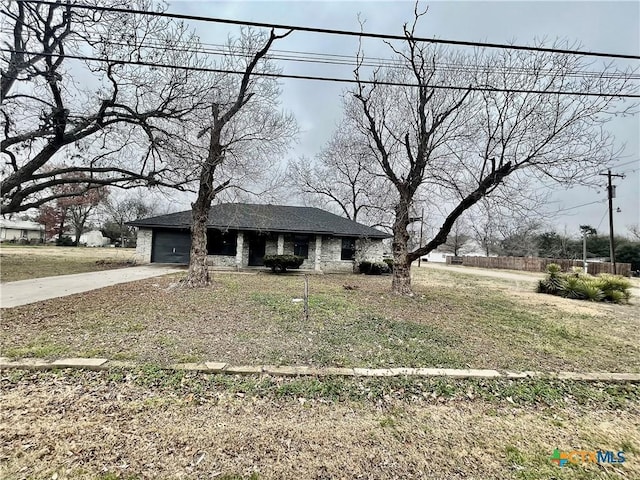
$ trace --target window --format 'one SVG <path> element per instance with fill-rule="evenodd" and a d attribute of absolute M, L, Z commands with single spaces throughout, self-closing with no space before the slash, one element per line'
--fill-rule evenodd
<path fill-rule="evenodd" d="M 237 238 L 237 232 L 224 232 L 217 230 L 208 230 L 207 235 L 207 255 L 218 255 L 235 256 L 236 254 Z"/>
<path fill-rule="evenodd" d="M 355 238 L 342 238 L 341 260 L 355 260 Z"/>
<path fill-rule="evenodd" d="M 308 258 L 309 236 L 305 235 L 294 235 L 293 242 L 294 240 L 294 255 L 300 256 L 304 258 Z"/>

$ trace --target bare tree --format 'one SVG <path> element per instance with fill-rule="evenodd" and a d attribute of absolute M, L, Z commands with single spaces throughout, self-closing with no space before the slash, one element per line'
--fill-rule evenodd
<path fill-rule="evenodd" d="M 124 188 L 165 185 L 184 189 L 189 180 L 176 165 L 164 160 L 175 138 L 172 125 L 192 110 L 200 82 L 183 69 L 155 68 L 144 64 L 159 63 L 189 65 L 198 58 L 188 50 L 167 48 L 175 43 L 194 44 L 196 40 L 185 26 L 158 16 L 94 11 L 66 2 L 39 4 L 14 1 L 0 7 L 14 35 L 3 44 L 3 58 L 0 113 L 3 120 L 3 137 L 0 143 L 0 152 L 4 159 L 1 169 L 1 213 L 8 213 L 28 210 L 60 197 L 52 187 L 68 184 L 96 187 L 112 184 Z M 124 1 L 111 0 L 108 5 L 151 9 L 151 0 Z M 92 179 L 89 184 L 69 173 L 80 173 Z"/>
<path fill-rule="evenodd" d="M 391 198 L 390 184 L 386 178 L 371 170 L 373 164 L 370 152 L 357 138 L 357 133 L 350 130 L 348 122 L 343 122 L 335 132 L 326 147 L 316 156 L 315 161 L 305 158 L 289 162 L 287 176 L 289 185 L 309 203 L 371 226 L 389 226 L 393 206 Z"/>
<path fill-rule="evenodd" d="M 424 184 L 428 165 L 449 140 L 464 132 L 464 118 L 461 110 L 470 91 L 436 90 L 430 86 L 443 80 L 441 73 L 435 68 L 434 55 L 439 53 L 413 39 L 413 33 L 420 15 L 416 14 L 415 22 L 411 28 L 404 28 L 408 49 L 401 51 L 392 47 L 396 56 L 407 67 L 401 70 L 377 70 L 373 76 L 374 84 L 369 86 L 360 81 L 360 66 L 356 71 L 357 89 L 352 92 L 355 100 L 346 111 L 366 140 L 366 144 L 382 171 L 396 189 L 392 247 L 394 259 L 392 290 L 400 294 L 411 294 L 410 279 L 410 264 L 419 257 L 408 250 L 409 235 L 407 228 L 410 223 L 410 212 L 419 189 Z M 383 86 L 376 82 L 382 80 L 418 84 L 417 88 Z M 446 233 L 441 243 L 446 241 Z M 364 59 L 359 55 L 360 62 Z"/>
<path fill-rule="evenodd" d="M 280 111 L 278 101 L 280 90 L 275 79 L 258 75 L 276 70 L 266 56 L 273 42 L 287 35 L 278 35 L 272 30 L 268 35 L 246 28 L 238 39 L 232 40 L 227 44 L 227 54 L 222 60 L 224 69 L 244 71 L 242 75 L 224 75 L 213 78 L 209 101 L 209 115 L 201 122 L 207 126 L 198 133 L 197 139 L 207 139 L 206 145 L 193 147 L 193 156 L 197 159 L 198 185 L 197 199 L 192 203 L 191 246 L 189 271 L 182 285 L 189 287 L 206 286 L 210 281 L 207 259 L 207 225 L 209 210 L 217 194 L 239 182 L 237 177 L 242 177 L 242 172 L 256 175 L 260 169 L 272 165 L 273 157 L 284 151 L 297 132 L 297 127 L 292 115 Z"/>
<path fill-rule="evenodd" d="M 535 220 L 527 219 L 520 219 L 518 221 L 503 223 L 499 228 L 501 238 L 499 243 L 500 249 L 499 253 L 506 256 L 529 257 L 538 256 L 539 248 L 539 235 L 541 231 L 541 224 Z"/>
<path fill-rule="evenodd" d="M 38 210 L 37 221 L 45 225 L 45 233 L 48 238 L 56 234 L 60 243 L 70 226 L 74 236 L 74 244 L 78 244 L 80 238 L 88 221 L 97 211 L 99 206 L 106 201 L 109 194 L 107 187 L 103 186 L 91 186 L 86 184 L 88 178 L 83 174 L 69 174 L 65 176 L 83 177 L 85 183 L 80 183 L 80 178 L 76 178 L 78 183 L 65 183 L 52 187 L 52 193 L 57 196 L 55 200 L 40 206 Z"/>
<path fill-rule="evenodd" d="M 636 241 L 640 241 L 640 225 L 638 224 L 635 224 L 627 226 L 627 228 L 632 237 L 632 239 Z"/>
<path fill-rule="evenodd" d="M 498 217 L 499 213 L 486 197 L 476 204 L 473 208 L 469 210 L 470 226 L 473 238 L 483 250 L 487 257 L 498 253 L 498 246 L 499 240 L 498 236 L 500 219 Z"/>
<path fill-rule="evenodd" d="M 349 109 L 346 114 L 358 127 L 363 139 L 372 151 L 380 168 L 397 190 L 393 236 L 394 272 L 392 286 L 394 293 L 411 295 L 410 263 L 444 243 L 458 217 L 485 197 L 497 194 L 506 182 L 529 181 L 540 178 L 566 184 L 587 181 L 616 156 L 614 138 L 604 127 L 613 114 L 628 114 L 635 108 L 616 95 L 635 92 L 630 73 L 605 66 L 602 75 L 575 75 L 590 66 L 583 56 L 506 50 L 495 55 L 480 51 L 470 58 L 449 54 L 441 49 L 416 41 L 413 34 L 420 15 L 417 11 L 412 27 L 405 27 L 406 44 L 404 49 L 392 47 L 404 69 L 377 70 L 372 77 L 374 85 L 370 87 L 359 81 L 361 68 L 356 69 L 358 87 L 352 92 L 360 109 Z M 434 236 L 421 247 L 411 251 L 407 248 L 409 212 L 416 195 L 421 190 L 449 206 L 447 214 Z M 403 81 L 417 86 L 401 87 L 385 85 L 386 80 Z M 567 96 L 558 91 L 576 91 Z M 459 90 L 440 88 L 444 86 L 455 87 Z"/>
<path fill-rule="evenodd" d="M 141 195 L 140 190 L 138 192 L 118 197 L 119 198 L 109 197 L 104 204 L 104 215 L 105 221 L 102 228 L 108 233 L 110 238 L 118 238 L 122 247 L 125 247 L 130 241 L 135 240 L 134 228 L 126 225 L 127 222 L 151 216 L 157 213 L 157 204 L 153 203 Z"/>
<path fill-rule="evenodd" d="M 443 251 L 451 253 L 455 256 L 459 256 L 468 251 L 471 236 L 467 224 L 460 217 L 454 224 L 449 234 L 445 243 L 441 247 Z"/>
<path fill-rule="evenodd" d="M 74 237 L 74 244 L 78 245 L 87 223 L 97 211 L 100 205 L 108 198 L 109 192 L 108 188 L 104 186 L 86 189 L 80 184 L 67 184 L 60 186 L 66 190 L 75 189 L 79 190 L 78 194 L 65 196 L 56 200 L 67 212 L 68 224 L 73 229 Z"/>

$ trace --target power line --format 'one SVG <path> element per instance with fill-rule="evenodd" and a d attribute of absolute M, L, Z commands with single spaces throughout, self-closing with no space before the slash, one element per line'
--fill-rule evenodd
<path fill-rule="evenodd" d="M 394 69 L 406 69 L 406 64 L 400 59 L 377 57 L 369 57 L 358 63 L 355 57 L 345 55 L 270 49 L 269 58 L 282 61 L 333 65 L 355 67 L 359 65 L 367 67 L 380 67 Z M 504 73 L 514 75 L 529 75 L 552 74 L 552 70 L 543 70 L 535 71 L 522 67 L 516 67 L 512 68 L 486 65 L 456 64 L 444 62 L 435 63 L 434 69 L 447 72 L 467 72 L 472 69 L 478 72 L 489 73 Z M 186 42 L 177 42 L 172 45 L 167 45 L 155 39 L 151 39 L 136 46 L 140 48 L 146 48 L 166 51 L 201 53 L 211 55 L 229 56 L 230 52 L 222 44 L 200 43 L 200 47 L 194 48 Z M 615 80 L 616 79 L 640 80 L 640 75 L 622 72 L 615 72 L 575 70 L 565 72 L 566 77 L 585 78 L 590 77 Z M 106 45 L 112 45 L 130 47 L 128 42 L 94 37 L 86 39 L 96 42 L 101 42 Z M 254 55 L 249 53 L 233 52 L 237 56 L 250 58 Z"/>
<path fill-rule="evenodd" d="M 606 208 L 604 213 L 598 225 L 595 230 L 599 230 L 602 223 L 608 212 L 608 208 Z"/>
<path fill-rule="evenodd" d="M 613 167 L 618 168 L 622 166 L 625 166 L 633 163 L 640 162 L 640 159 L 635 159 L 619 164 L 617 164 Z"/>
<path fill-rule="evenodd" d="M 597 97 L 640 98 L 640 94 L 630 94 L 597 92 L 587 92 L 552 90 L 516 89 L 499 88 L 488 86 L 466 86 L 418 84 L 380 80 L 361 80 L 344 78 L 263 72 L 258 72 L 252 75 L 260 77 L 322 81 L 340 83 L 362 84 L 436 89 L 445 90 L 492 92 L 507 93 L 525 93 L 547 95 L 567 95 Z M 62 57 L 79 60 L 103 62 L 117 64 L 125 64 L 193 71 L 241 75 L 245 75 L 244 71 L 206 67 L 202 67 L 175 65 L 136 60 L 108 59 L 82 55 L 59 54 L 0 48 L 0 51 L 15 53 L 53 57 Z"/>
<path fill-rule="evenodd" d="M 173 13 L 99 6 L 93 5 L 71 4 L 70 7 L 105 12 L 136 14 L 178 19 L 238 25 L 326 34 L 392 40 L 400 40 L 405 41 L 409 39 L 418 42 L 473 47 L 479 47 L 541 52 L 599 57 L 640 60 L 640 56 L 636 55 L 586 51 L 541 47 L 533 47 L 507 44 L 441 39 L 437 39 L 422 37 L 372 33 L 292 25 L 229 19 Z M 55 6 L 61 6 L 61 4 L 43 0 L 22 0 L 27 3 Z"/>
<path fill-rule="evenodd" d="M 586 206 L 587 206 L 599 203 L 602 203 L 606 200 L 597 200 L 599 201 L 595 201 L 579 205 L 558 210 L 554 213 L 559 213 L 572 210 Z"/>

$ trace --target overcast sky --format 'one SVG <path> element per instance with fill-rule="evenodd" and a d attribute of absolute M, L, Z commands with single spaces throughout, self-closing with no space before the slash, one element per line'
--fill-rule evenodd
<path fill-rule="evenodd" d="M 640 55 L 640 2 L 476 2 L 449 1 L 445 2 L 426 2 L 430 9 L 419 25 L 417 35 L 437 38 L 484 42 L 530 44 L 544 37 L 550 41 L 560 38 L 578 42 L 583 50 L 599 51 Z M 169 4 L 169 11 L 214 17 L 349 30 L 359 30 L 358 15 L 366 21 L 365 31 L 401 35 L 403 23 L 412 20 L 413 2 L 401 1 L 388 2 L 302 1 L 277 2 L 273 1 L 176 1 Z M 298 144 L 290 152 L 289 157 L 312 156 L 324 145 L 342 115 L 341 95 L 347 85 L 314 81 L 284 80 L 283 85 L 283 106 L 294 113 L 302 130 Z M 614 207 L 619 207 L 623 212 L 615 214 L 615 231 L 624 234 L 627 225 L 640 222 L 640 115 L 630 118 L 616 119 L 610 124 L 620 144 L 625 145 L 619 168 L 614 167 L 614 171 L 626 174 L 626 179 L 617 179 L 617 196 Z M 558 229 L 576 233 L 579 224 L 590 224 L 608 233 L 606 191 L 577 187 L 567 191 L 554 191 L 549 198 L 550 206 L 558 210 L 592 202 L 598 203 L 560 212 L 552 221 Z M 355 55 L 358 39 L 340 36 L 296 32 L 273 45 L 274 49 L 295 51 Z M 295 62 L 279 62 L 284 73 L 347 77 L 352 77 L 352 68 Z M 238 27 L 221 24 L 194 22 L 193 26 L 204 43 L 221 43 L 230 35 L 237 35 Z M 389 48 L 380 41 L 368 41 L 364 47 L 367 57 L 390 57 Z M 590 68 L 596 70 L 602 61 L 596 61 Z"/>

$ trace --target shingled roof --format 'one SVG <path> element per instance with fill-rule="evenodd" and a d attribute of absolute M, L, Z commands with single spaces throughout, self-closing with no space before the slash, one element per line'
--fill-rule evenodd
<path fill-rule="evenodd" d="M 214 206 L 210 209 L 207 223 L 208 227 L 224 230 L 238 230 L 320 234 L 327 235 L 378 238 L 386 238 L 390 236 L 381 231 L 314 207 L 307 207 L 234 203 L 226 203 Z M 170 214 L 132 221 L 128 225 L 145 228 L 190 228 L 192 218 L 190 210 Z"/>

